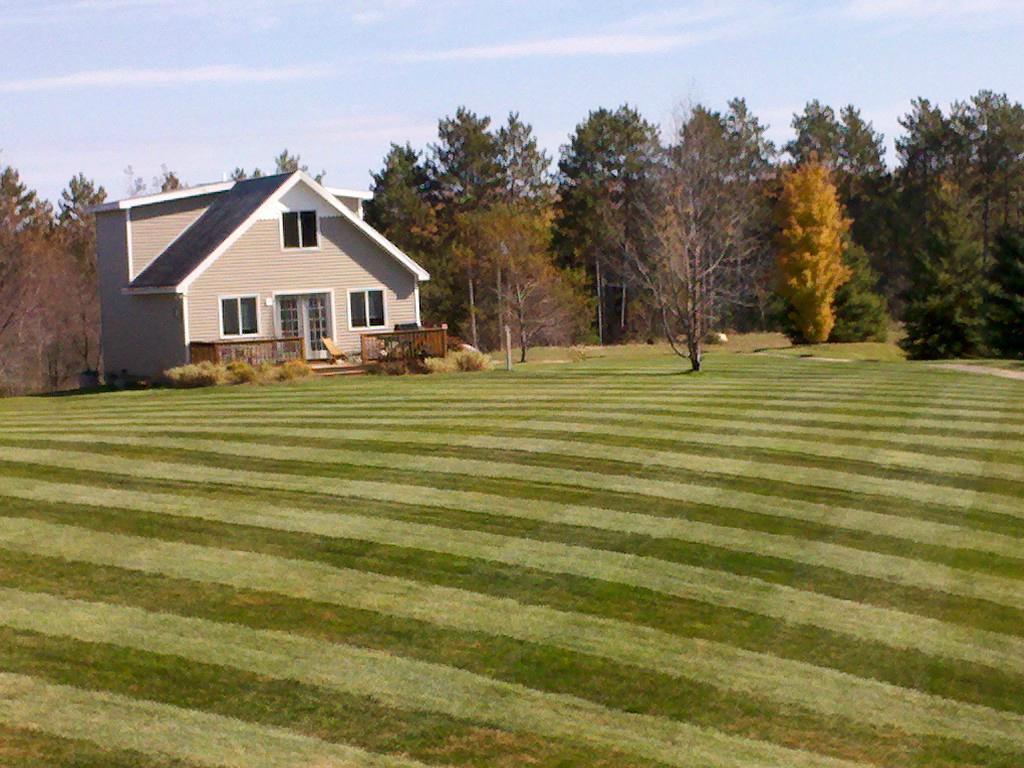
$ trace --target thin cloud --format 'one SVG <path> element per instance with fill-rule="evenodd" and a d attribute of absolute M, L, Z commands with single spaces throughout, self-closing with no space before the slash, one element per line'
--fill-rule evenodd
<path fill-rule="evenodd" d="M 436 51 L 412 52 L 400 55 L 399 59 L 410 62 L 513 59 L 536 57 L 565 57 L 595 55 L 623 55 L 665 52 L 698 42 L 700 37 L 690 34 L 606 34 L 602 35 L 560 37 L 489 45 L 453 48 Z"/>
<path fill-rule="evenodd" d="M 42 91 L 91 89 L 97 88 L 163 86 L 184 84 L 219 83 L 250 83 L 273 82 L 325 76 L 329 72 L 323 68 L 297 67 L 263 68 L 250 68 L 222 65 L 189 68 L 169 69 L 140 69 L 128 68 L 85 71 L 57 76 L 0 81 L 0 93 L 28 93 Z"/>
<path fill-rule="evenodd" d="M 781 12 L 781 8 L 760 2 L 747 2 L 702 0 L 679 7 L 634 15 L 590 33 L 450 48 L 431 51 L 413 51 L 398 55 L 397 60 L 411 62 L 524 59 L 529 58 L 558 58 L 588 56 L 621 56 L 665 53 L 722 39 L 763 33 L 771 29 Z"/>
<path fill-rule="evenodd" d="M 843 8 L 843 12 L 846 16 L 862 20 L 886 20 L 909 19 L 953 20 L 971 17 L 1014 18 L 1019 19 L 1024 18 L 1021 0 L 848 0 Z"/>

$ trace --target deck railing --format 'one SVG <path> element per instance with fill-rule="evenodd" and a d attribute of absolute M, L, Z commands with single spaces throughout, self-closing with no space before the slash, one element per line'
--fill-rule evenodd
<path fill-rule="evenodd" d="M 299 337 L 287 337 L 283 338 L 242 340 L 207 342 L 190 342 L 189 349 L 191 363 L 207 361 L 217 364 L 241 361 L 257 366 L 265 362 L 278 363 L 294 359 L 304 359 L 303 339 Z"/>
<path fill-rule="evenodd" d="M 405 359 L 421 359 L 427 357 L 447 357 L 447 324 L 438 327 L 365 334 L 360 336 L 361 348 L 361 356 L 363 363 Z"/>

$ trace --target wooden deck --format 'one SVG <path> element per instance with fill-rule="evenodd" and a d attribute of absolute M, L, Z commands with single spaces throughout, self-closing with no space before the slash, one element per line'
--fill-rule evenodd
<path fill-rule="evenodd" d="M 255 367 L 267 362 L 274 364 L 304 358 L 303 338 L 299 337 L 287 337 L 274 339 L 253 339 L 207 342 L 191 342 L 189 346 L 190 362 L 195 363 L 207 361 L 217 364 L 225 364 L 236 361 L 244 361 Z"/>
<path fill-rule="evenodd" d="M 405 359 L 422 359 L 428 357 L 447 357 L 447 325 L 443 324 L 439 327 L 365 334 L 360 337 L 361 345 L 361 359 L 363 364 Z"/>

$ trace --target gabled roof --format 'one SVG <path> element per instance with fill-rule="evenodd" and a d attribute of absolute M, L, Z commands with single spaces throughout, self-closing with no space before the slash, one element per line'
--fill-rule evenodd
<path fill-rule="evenodd" d="M 303 182 L 330 206 L 422 281 L 430 280 L 428 272 L 338 200 L 336 193 L 324 187 L 302 171 L 291 173 L 238 181 L 216 197 L 210 207 L 140 273 L 129 286 L 129 290 L 143 292 L 184 292 L 190 283 L 221 255 L 257 218 L 264 206 L 276 200 L 299 182 Z"/>
<path fill-rule="evenodd" d="M 293 174 L 281 174 L 236 182 L 227 192 L 217 196 L 207 210 L 176 239 L 132 281 L 131 288 L 156 288 L 177 286 L 190 275 L 233 233 L 238 229 L 272 197 Z"/>

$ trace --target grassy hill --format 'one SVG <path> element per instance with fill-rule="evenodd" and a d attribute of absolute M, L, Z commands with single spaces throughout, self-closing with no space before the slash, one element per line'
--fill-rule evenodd
<path fill-rule="evenodd" d="M 1002 766 L 1024 765 L 1024 382 L 897 362 L 805 360 L 783 354 L 710 355 L 706 374 L 682 375 L 679 361 L 657 347 L 572 363 L 538 362 L 508 373 L 328 380 L 285 386 L 121 393 L 0 401 L 0 764 L 15 766 L 728 766 Z"/>

